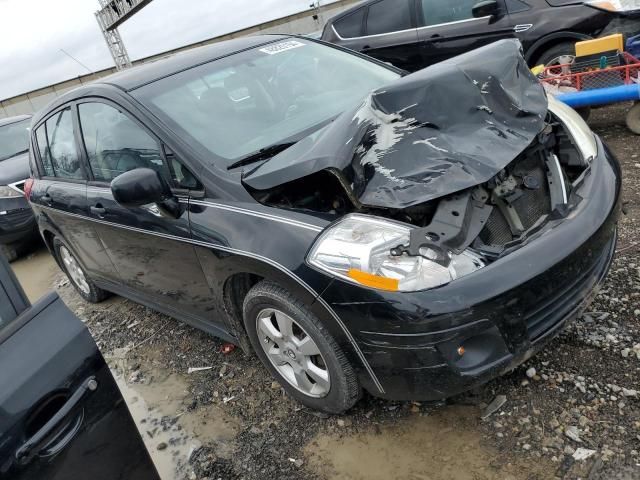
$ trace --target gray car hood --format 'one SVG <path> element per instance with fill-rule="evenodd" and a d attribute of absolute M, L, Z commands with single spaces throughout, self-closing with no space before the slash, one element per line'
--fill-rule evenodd
<path fill-rule="evenodd" d="M 29 156 L 28 152 L 2 161 L 0 161 L 0 185 L 6 185 L 27 179 L 30 175 Z"/>
<path fill-rule="evenodd" d="M 522 153 L 544 128 L 548 105 L 544 91 L 522 57 L 520 43 L 516 40 L 503 40 L 409 75 L 373 92 L 356 108 L 342 114 L 331 123 L 258 167 L 243 177 L 244 184 L 255 190 L 266 190 L 326 169 L 333 169 L 342 176 L 360 202 L 367 206 L 400 209 L 418 204 L 486 182 Z"/>

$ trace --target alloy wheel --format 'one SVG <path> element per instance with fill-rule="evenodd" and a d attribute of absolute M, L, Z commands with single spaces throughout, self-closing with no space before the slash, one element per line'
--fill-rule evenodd
<path fill-rule="evenodd" d="M 70 277 L 74 284 L 84 293 L 88 295 L 90 294 L 90 288 L 83 270 L 79 265 L 75 258 L 65 246 L 60 246 L 60 252 L 61 258 Z"/>
<path fill-rule="evenodd" d="M 325 361 L 317 345 L 310 335 L 293 319 L 284 312 L 270 308 L 262 310 L 257 316 L 256 325 L 260 344 L 272 364 L 291 386 L 310 397 L 321 398 L 329 393 L 331 383 L 328 369 Z"/>
<path fill-rule="evenodd" d="M 560 55 L 547 62 L 546 67 L 558 67 L 551 70 L 552 73 L 558 75 L 567 75 L 571 73 L 569 65 L 573 63 L 575 59 L 575 55 Z"/>

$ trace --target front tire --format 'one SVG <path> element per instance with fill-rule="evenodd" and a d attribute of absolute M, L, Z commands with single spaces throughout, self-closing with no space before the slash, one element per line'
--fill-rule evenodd
<path fill-rule="evenodd" d="M 261 361 L 289 394 L 307 407 L 333 414 L 341 414 L 351 408 L 361 396 L 361 389 L 356 375 L 345 355 L 323 325 L 306 307 L 301 301 L 279 286 L 264 280 L 252 288 L 246 296 L 243 308 L 245 327 L 254 350 Z"/>
<path fill-rule="evenodd" d="M 575 59 L 575 42 L 562 42 L 548 49 L 541 54 L 536 63 L 536 65 L 542 64 L 548 67 L 558 65 L 570 63 Z"/>
<path fill-rule="evenodd" d="M 57 238 L 53 239 L 53 247 L 56 258 L 59 264 L 75 289 L 87 302 L 94 303 L 99 303 L 109 297 L 110 293 L 96 286 L 85 272 L 82 266 L 68 247 Z"/>

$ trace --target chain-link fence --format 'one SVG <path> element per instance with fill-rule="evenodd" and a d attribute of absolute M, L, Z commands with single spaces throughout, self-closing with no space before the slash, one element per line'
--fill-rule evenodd
<path fill-rule="evenodd" d="M 571 64 L 548 66 L 540 76 L 545 89 L 551 93 L 558 94 L 612 87 L 636 83 L 640 83 L 640 60 L 627 53 L 619 54 L 596 56 L 592 58 L 576 58 Z"/>

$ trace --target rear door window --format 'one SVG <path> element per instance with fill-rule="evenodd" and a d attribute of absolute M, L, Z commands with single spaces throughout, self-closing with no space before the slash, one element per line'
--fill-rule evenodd
<path fill-rule="evenodd" d="M 525 2 L 521 0 L 506 0 L 507 9 L 510 14 L 518 13 L 532 9 L 531 6 Z"/>
<path fill-rule="evenodd" d="M 431 26 L 472 19 L 474 17 L 472 9 L 479 2 L 476 0 L 421 0 L 422 8 L 422 17 L 421 26 Z"/>
<path fill-rule="evenodd" d="M 340 19 L 334 23 L 334 27 L 339 35 L 343 38 L 353 38 L 361 36 L 363 32 L 362 31 L 363 23 L 366 9 L 362 8 Z"/>
<path fill-rule="evenodd" d="M 84 175 L 76 148 L 72 114 L 69 107 L 55 114 L 36 130 L 36 137 L 44 171 L 46 176 L 71 179 L 83 179 Z"/>
<path fill-rule="evenodd" d="M 160 144 L 140 126 L 130 118 L 115 107 L 102 103 L 93 102 L 79 104 L 79 113 L 82 135 L 90 167 L 96 181 L 108 183 L 121 174 L 137 168 L 150 168 L 159 172 L 169 181 L 168 173 L 164 166 Z"/>
<path fill-rule="evenodd" d="M 366 25 L 366 34 L 369 35 L 383 34 L 406 30 L 413 28 L 412 24 L 409 0 L 383 0 L 369 6 Z"/>

